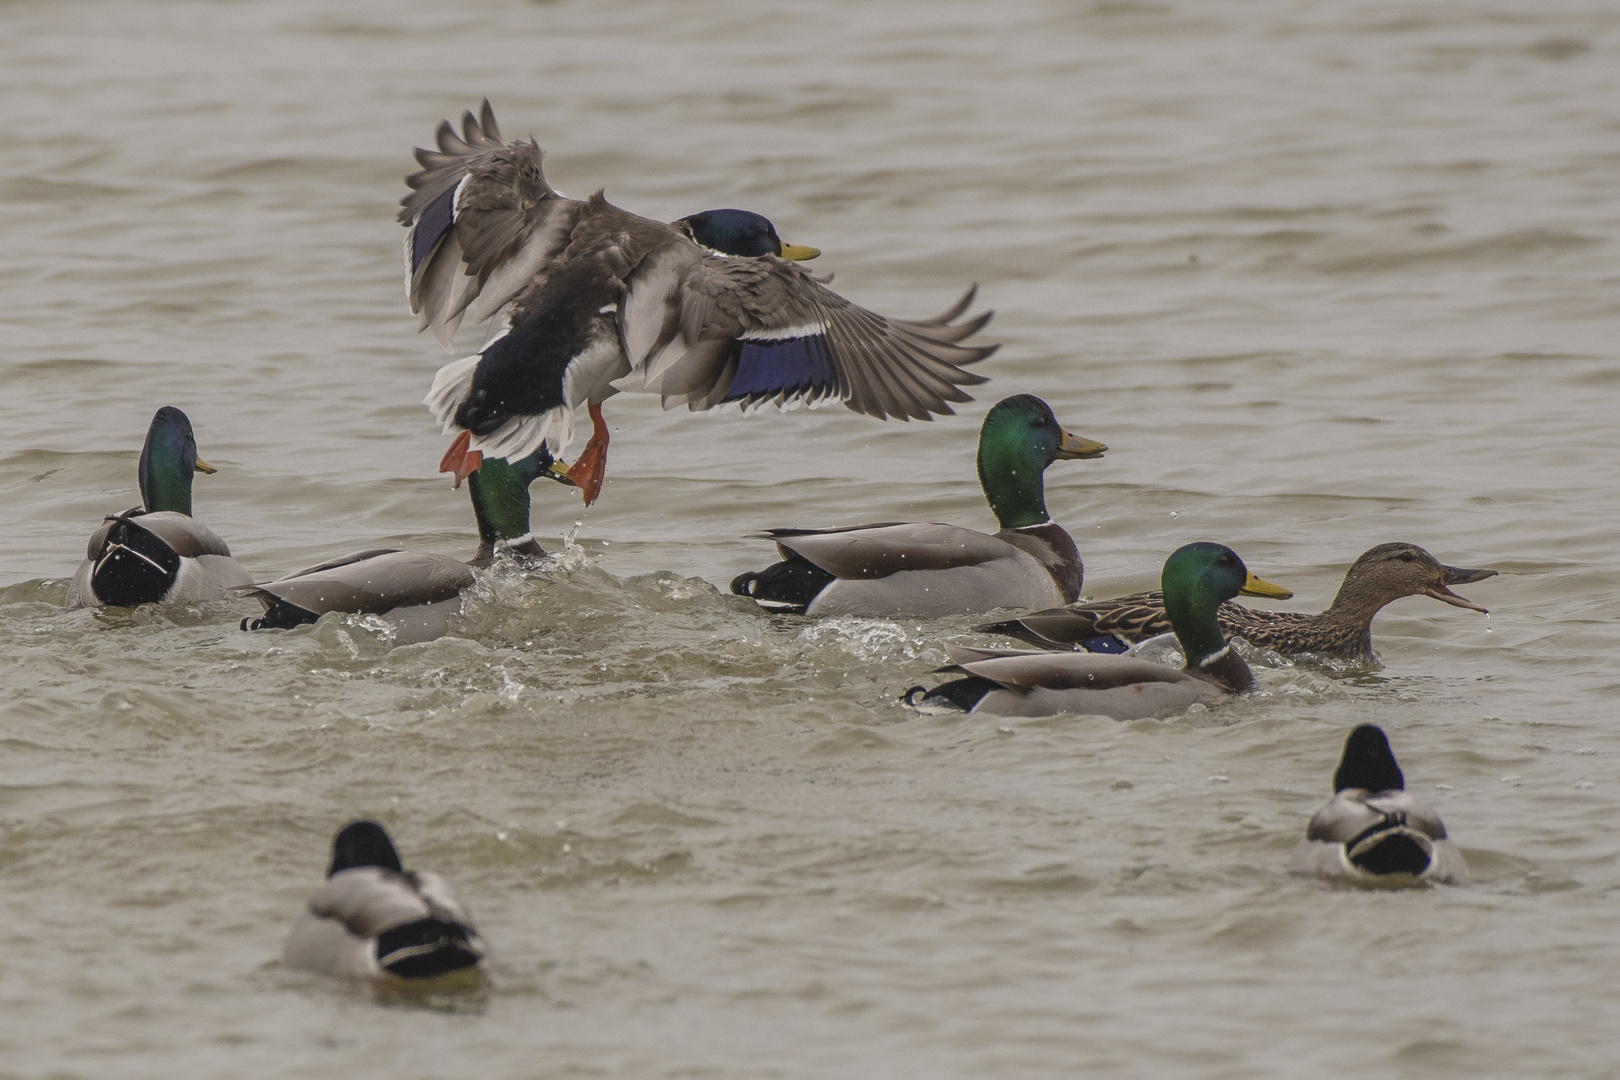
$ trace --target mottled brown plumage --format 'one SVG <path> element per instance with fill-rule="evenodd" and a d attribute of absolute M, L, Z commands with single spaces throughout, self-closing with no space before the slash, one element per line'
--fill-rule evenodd
<path fill-rule="evenodd" d="M 1423 548 L 1407 543 L 1387 543 L 1368 550 L 1351 566 L 1331 607 L 1318 614 L 1256 610 L 1229 601 L 1218 607 L 1217 618 L 1223 634 L 1284 655 L 1312 654 L 1337 660 L 1366 661 L 1373 658 L 1370 628 L 1373 618 L 1386 604 L 1406 596 L 1427 595 L 1452 605 L 1484 612 L 1484 608 L 1453 593 L 1447 586 L 1478 581 L 1498 573 L 1493 570 L 1455 568 L 1442 564 Z M 1111 635 L 1130 645 L 1172 630 L 1160 592 L 1155 591 L 1038 612 L 1020 619 L 978 627 L 982 631 L 1004 634 L 1049 649 L 1077 649 L 1083 641 Z"/>

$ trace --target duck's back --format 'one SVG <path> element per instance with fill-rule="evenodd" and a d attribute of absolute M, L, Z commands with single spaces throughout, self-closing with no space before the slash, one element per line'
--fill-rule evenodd
<path fill-rule="evenodd" d="M 991 535 L 946 524 L 898 524 L 828 531 L 778 530 L 771 534 L 781 547 L 804 557 L 836 578 L 808 605 L 807 614 L 819 616 L 843 615 L 937 617 L 985 612 L 1012 606 L 1049 606 L 1063 596 L 1050 570 L 1025 547 Z"/>
<path fill-rule="evenodd" d="M 228 545 L 204 524 L 187 515 L 169 510 L 147 513 L 128 512 L 107 521 L 91 537 L 84 562 L 77 569 L 69 587 L 66 605 L 71 608 L 106 604 L 124 606 L 161 601 L 185 603 L 197 603 L 231 598 L 238 588 L 252 584 L 251 576 L 231 555 Z"/>
<path fill-rule="evenodd" d="M 310 900 L 284 945 L 283 962 L 286 967 L 345 977 L 374 977 L 387 971 L 407 977 L 425 977 L 474 965 L 486 952 L 464 906 L 459 903 L 443 879 L 430 872 L 401 873 L 376 867 L 361 867 L 335 873 Z"/>

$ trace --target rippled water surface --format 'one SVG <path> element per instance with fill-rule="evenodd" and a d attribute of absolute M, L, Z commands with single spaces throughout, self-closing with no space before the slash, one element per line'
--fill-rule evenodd
<path fill-rule="evenodd" d="M 1620 10 L 1596 0 L 1508 2 L 672 3 L 22 2 L 2 8 L 0 521 L 0 1074 L 8 1076 L 1003 1077 L 1620 1075 L 1618 657 Z M 157 405 L 184 407 L 219 474 L 198 479 L 196 511 L 264 577 L 357 547 L 392 543 L 470 556 L 476 537 L 466 498 L 433 472 L 444 443 L 419 402 L 443 354 L 405 311 L 394 209 L 413 144 L 487 94 L 509 137 L 536 136 L 555 184 L 663 219 L 731 204 L 765 212 L 858 302 L 897 316 L 932 314 L 974 280 L 997 313 L 980 401 L 934 424 L 884 424 L 835 410 L 694 416 L 621 395 L 605 497 L 584 515 L 573 492 L 537 485 L 535 527 L 559 557 L 538 573 L 498 567 L 451 638 L 399 646 L 377 620 L 332 618 L 293 632 L 239 633 L 250 604 L 103 614 L 62 609 L 66 583 L 99 516 L 134 504 L 138 445 Z M 1078 538 L 1094 597 L 1150 586 L 1165 554 L 1190 539 L 1221 539 L 1316 611 L 1363 548 L 1400 539 L 1502 576 L 1463 589 L 1491 618 L 1411 598 L 1380 616 L 1376 674 L 1262 666 L 1261 694 L 1171 722 L 921 716 L 897 701 L 973 623 L 765 618 L 723 585 L 771 556 L 753 529 L 909 518 L 991 525 L 971 468 L 978 421 L 992 400 L 1034 391 L 1110 454 L 1050 470 L 1049 506 Z M 280 939 L 322 872 L 333 828 L 358 814 L 387 822 L 406 856 L 456 881 L 495 951 L 486 988 L 468 997 L 398 1002 L 281 970 Z M 1385 725 L 1415 791 L 1438 804 L 1474 871 L 1474 886 L 1389 894 L 1334 891 L 1284 872 L 1352 724 Z"/>

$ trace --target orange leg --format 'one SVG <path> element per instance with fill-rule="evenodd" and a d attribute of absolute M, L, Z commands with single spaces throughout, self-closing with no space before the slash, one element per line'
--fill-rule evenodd
<path fill-rule="evenodd" d="M 464 430 L 454 440 L 441 459 L 439 471 L 453 473 L 455 478 L 455 487 L 458 488 L 466 477 L 480 468 L 482 457 L 481 451 L 468 451 L 471 433 Z"/>
<path fill-rule="evenodd" d="M 605 474 L 606 455 L 609 442 L 609 432 L 603 417 L 600 404 L 592 402 L 587 408 L 593 424 L 593 433 L 587 445 L 568 472 L 568 479 L 582 490 L 585 505 L 589 506 L 599 498 Z"/>

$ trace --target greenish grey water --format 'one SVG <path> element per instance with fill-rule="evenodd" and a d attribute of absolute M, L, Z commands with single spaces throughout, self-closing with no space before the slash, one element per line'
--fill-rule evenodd
<path fill-rule="evenodd" d="M 206 3 L 108 1 L 5 5 L 0 345 L 0 680 L 1 1076 L 969 1077 L 992 1076 L 1616 1076 L 1617 657 L 1620 156 L 1615 149 L 1620 14 L 1600 2 L 835 4 Z M 456 637 L 395 648 L 377 622 L 335 619 L 291 633 L 239 634 L 240 605 L 110 615 L 61 609 L 66 580 L 99 516 L 132 505 L 139 439 L 158 404 L 186 408 L 217 475 L 198 479 L 197 512 L 264 576 L 378 542 L 470 555 L 476 539 L 466 498 L 432 472 L 444 444 L 419 401 L 443 355 L 404 310 L 394 209 L 413 144 L 487 93 L 509 136 L 536 135 L 557 186 L 665 219 L 723 204 L 764 211 L 857 301 L 897 316 L 933 313 L 976 279 L 1003 343 L 978 402 L 935 424 L 880 424 L 839 411 L 694 416 L 619 396 L 605 497 L 585 514 L 569 491 L 536 486 L 536 531 L 557 538 L 581 519 L 577 545 L 543 573 L 491 575 Z M 1463 589 L 1491 618 L 1408 598 L 1375 624 L 1383 670 L 1359 677 L 1269 666 L 1259 695 L 1169 723 L 919 716 L 896 701 L 974 621 L 770 620 L 721 590 L 770 555 L 756 528 L 910 518 L 990 524 L 971 471 L 976 423 L 991 400 L 1034 391 L 1110 455 L 1051 469 L 1048 505 L 1081 544 L 1092 596 L 1144 588 L 1179 543 L 1218 538 L 1316 610 L 1363 548 L 1399 538 L 1503 576 Z M 422 1009 L 281 971 L 274 958 L 342 820 L 363 813 L 388 823 L 407 857 L 457 882 L 495 952 L 485 992 Z M 1283 872 L 1350 725 L 1385 725 L 1415 790 L 1438 803 L 1475 873 L 1472 888 L 1389 894 L 1332 891 Z"/>

